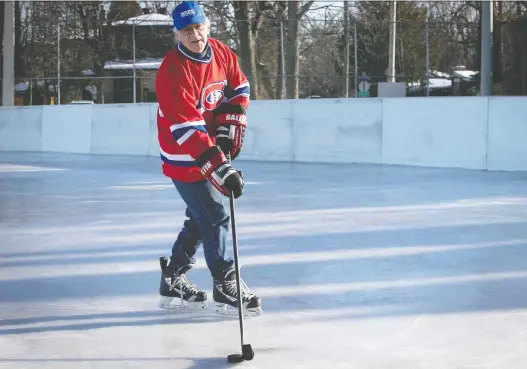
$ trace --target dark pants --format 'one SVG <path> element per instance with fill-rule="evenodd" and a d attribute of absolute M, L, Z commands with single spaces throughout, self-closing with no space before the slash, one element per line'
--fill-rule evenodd
<path fill-rule="evenodd" d="M 208 180 L 189 183 L 173 180 L 174 185 L 187 206 L 186 213 L 187 218 L 172 249 L 171 264 L 177 268 L 195 263 L 194 255 L 202 242 L 206 262 L 213 278 L 222 280 L 228 270 L 232 268 L 233 263 L 231 259 L 225 259 L 225 251 L 229 228 L 230 216 L 224 204 L 227 198 L 212 186 Z"/>

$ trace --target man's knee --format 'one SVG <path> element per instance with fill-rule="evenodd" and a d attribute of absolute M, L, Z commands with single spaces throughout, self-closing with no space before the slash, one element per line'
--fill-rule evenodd
<path fill-rule="evenodd" d="M 197 243 L 202 238 L 200 232 L 198 223 L 193 219 L 188 219 L 184 221 L 184 227 L 188 236 L 186 237 L 194 243 Z"/>
<path fill-rule="evenodd" d="M 192 215 L 189 220 L 189 229 L 193 229 L 194 225 L 191 222 L 196 222 L 200 230 L 203 229 L 213 228 L 227 224 L 230 220 L 230 215 L 224 204 L 224 198 L 207 180 L 190 184 L 182 183 L 174 181 L 187 206 L 187 212 Z"/>
<path fill-rule="evenodd" d="M 226 212 L 224 208 L 217 208 L 215 209 L 206 209 L 206 211 L 198 217 L 196 219 L 199 225 L 200 229 L 206 229 L 219 227 L 223 226 L 228 225 L 230 219 L 230 215 Z"/>

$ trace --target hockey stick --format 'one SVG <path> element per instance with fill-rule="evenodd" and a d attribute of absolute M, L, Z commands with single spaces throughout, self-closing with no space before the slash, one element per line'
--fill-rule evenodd
<path fill-rule="evenodd" d="M 238 299 L 238 307 L 240 331 L 241 347 L 242 353 L 228 355 L 228 362 L 233 363 L 238 363 L 247 360 L 252 360 L 254 356 L 254 352 L 250 344 L 244 344 L 244 333 L 243 310 L 243 302 L 241 290 L 241 283 L 238 253 L 237 235 L 236 231 L 235 210 L 233 193 L 231 192 L 229 197 L 230 201 L 230 210 L 233 245 L 233 249 L 235 265 L 236 279 Z M 230 155 L 227 155 L 227 158 L 230 162 Z"/>

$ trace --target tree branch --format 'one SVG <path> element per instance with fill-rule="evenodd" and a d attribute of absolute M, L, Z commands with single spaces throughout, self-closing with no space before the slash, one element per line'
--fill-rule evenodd
<path fill-rule="evenodd" d="M 302 18 L 306 13 L 314 2 L 315 1 L 309 1 L 303 5 L 300 9 L 298 13 L 297 18 L 298 20 Z"/>

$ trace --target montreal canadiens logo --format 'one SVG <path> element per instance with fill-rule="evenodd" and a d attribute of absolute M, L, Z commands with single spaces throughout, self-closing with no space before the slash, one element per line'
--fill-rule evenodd
<path fill-rule="evenodd" d="M 223 90 L 225 85 L 224 82 L 217 82 L 209 85 L 205 87 L 202 91 L 201 95 L 200 104 L 203 109 L 210 111 L 215 109 L 222 101 L 224 96 L 224 92 Z"/>

